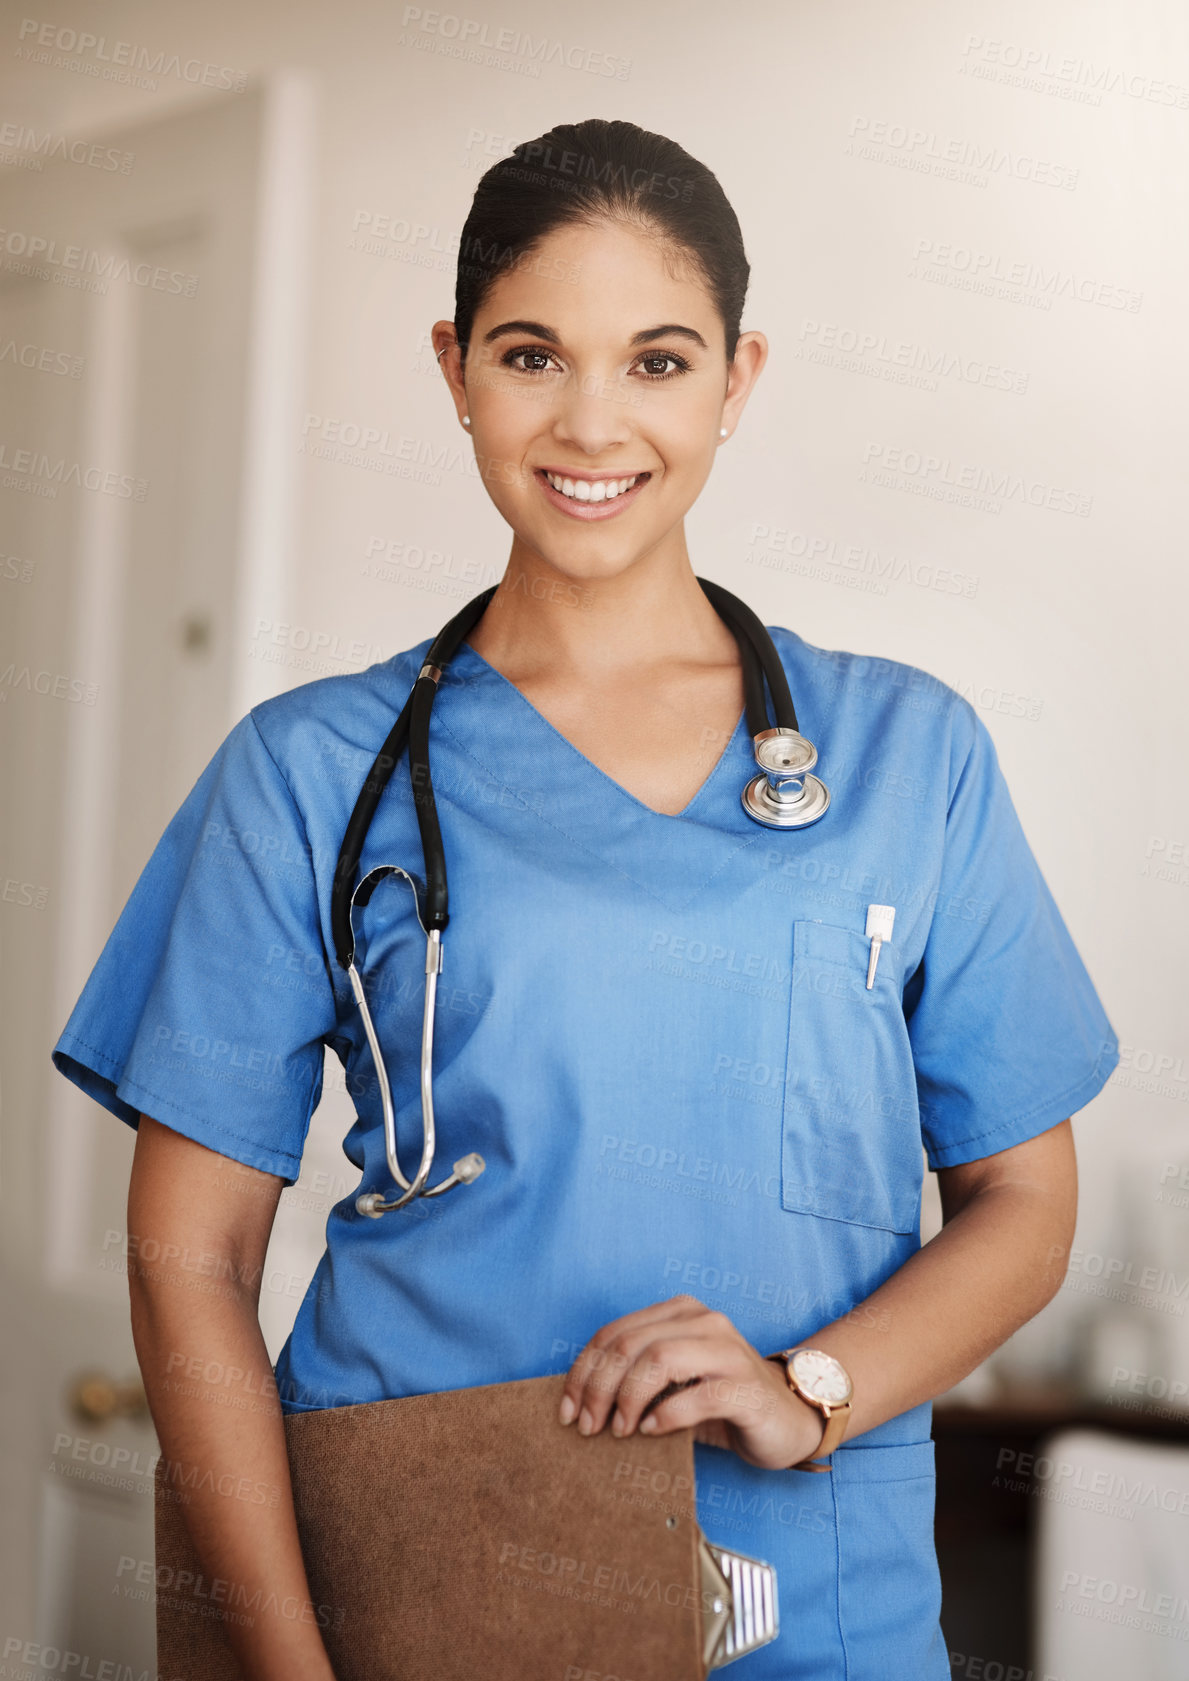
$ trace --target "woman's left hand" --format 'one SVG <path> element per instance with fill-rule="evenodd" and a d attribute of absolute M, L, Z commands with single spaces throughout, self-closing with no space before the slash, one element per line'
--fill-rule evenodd
<path fill-rule="evenodd" d="M 694 1441 L 735 1451 L 746 1462 L 764 1468 L 786 1468 L 814 1453 L 824 1431 L 824 1418 L 789 1389 L 783 1369 L 749 1344 L 726 1315 L 684 1293 L 606 1323 L 590 1340 L 566 1375 L 560 1417 L 563 1424 L 577 1418 L 581 1434 L 598 1434 L 610 1418 L 612 1435 L 658 1434 L 695 1425 Z M 650 1405 L 663 1390 L 667 1397 Z"/>

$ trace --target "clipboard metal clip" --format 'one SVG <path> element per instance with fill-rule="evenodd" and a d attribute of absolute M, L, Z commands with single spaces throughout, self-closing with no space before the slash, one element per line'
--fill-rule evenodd
<path fill-rule="evenodd" d="M 702 1595 L 703 1623 L 703 1661 L 707 1670 L 718 1669 L 776 1639 L 780 1629 L 774 1566 L 712 1543 L 698 1530 L 698 1553 Z"/>

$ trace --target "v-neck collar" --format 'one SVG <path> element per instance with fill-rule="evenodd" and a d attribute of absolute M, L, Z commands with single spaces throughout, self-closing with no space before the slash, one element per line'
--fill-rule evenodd
<path fill-rule="evenodd" d="M 630 883 L 673 912 L 684 910 L 712 883 L 731 882 L 733 861 L 767 833 L 745 815 L 739 798 L 749 772 L 755 773 L 745 713 L 699 789 L 679 814 L 658 812 L 644 803 L 574 746 L 504 675 L 464 642 L 443 674 L 441 692 L 433 711 L 431 733 L 441 733 L 442 745 L 482 771 L 494 787 L 516 789 L 535 773 L 541 779 L 531 801 L 484 801 L 485 822 L 512 828 L 531 822 L 538 828 L 535 844 L 549 850 L 562 844 Z M 448 781 L 440 790 L 439 803 L 451 800 Z"/>
<path fill-rule="evenodd" d="M 488 661 L 469 642 L 463 641 L 451 663 L 451 669 L 465 667 L 468 662 L 483 669 L 514 695 L 519 702 L 571 753 L 620 796 L 651 817 L 669 823 L 679 822 L 689 817 L 707 794 L 723 767 L 733 757 L 738 739 L 746 721 L 746 709 L 742 709 L 728 740 L 701 784 L 683 808 L 677 813 L 662 812 L 650 807 L 578 749 L 528 698 L 523 691 Z"/>

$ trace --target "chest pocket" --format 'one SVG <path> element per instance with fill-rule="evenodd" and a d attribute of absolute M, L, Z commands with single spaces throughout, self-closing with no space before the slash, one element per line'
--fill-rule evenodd
<path fill-rule="evenodd" d="M 922 1149 L 911 1048 L 902 1006 L 899 949 L 893 941 L 883 943 L 872 988 L 865 987 L 870 941 L 857 931 L 815 921 L 794 922 L 787 1067 L 783 1101 L 781 1198 L 784 1209 L 900 1233 L 917 1232 L 922 1171 Z"/>

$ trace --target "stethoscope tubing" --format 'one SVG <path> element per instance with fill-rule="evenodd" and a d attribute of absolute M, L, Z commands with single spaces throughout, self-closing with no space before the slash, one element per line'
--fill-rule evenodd
<path fill-rule="evenodd" d="M 770 727 L 763 687 L 766 678 L 778 727 L 800 732 L 797 717 L 786 675 L 766 630 L 759 618 L 746 604 L 712 581 L 699 577 L 697 581 L 716 610 L 732 630 L 740 647 L 749 734 L 754 738 Z"/>
<path fill-rule="evenodd" d="M 429 740 L 432 709 L 442 673 L 489 604 L 498 586 L 493 585 L 469 601 L 442 629 L 430 645 L 409 694 L 363 784 L 347 824 L 332 883 L 331 931 L 337 959 L 348 974 L 376 1069 L 382 1104 L 387 1165 L 404 1194 L 389 1202 L 377 1191 L 356 1198 L 359 1213 L 377 1217 L 419 1197 L 434 1196 L 477 1177 L 485 1169 L 482 1157 L 473 1153 L 454 1163 L 454 1173 L 434 1187 L 426 1186 L 436 1146 L 432 1085 L 432 1058 L 437 979 L 443 962 L 442 934 L 449 920 L 446 862 L 430 769 Z M 413 891 L 417 917 L 427 938 L 420 1078 L 423 1137 L 422 1159 L 412 1182 L 405 1177 L 398 1161 L 394 1106 L 382 1050 L 355 959 L 356 945 L 352 914 L 355 905 L 366 906 L 378 882 L 393 873 L 403 876 Z M 696 581 L 736 639 L 741 657 L 747 726 L 758 751 L 776 745 L 783 780 L 800 794 L 802 773 L 817 760 L 813 747 L 801 736 L 785 672 L 765 626 L 748 606 L 721 586 L 699 576 Z M 377 866 L 354 887 L 368 830 L 396 763 L 406 748 L 425 871 L 423 907 L 417 904 L 417 882 L 400 866 Z M 758 821 L 781 827 L 815 821 L 828 804 L 828 794 L 816 778 L 804 776 L 818 797 L 811 815 L 775 814 L 765 803 L 769 785 L 777 786 L 771 767 L 744 791 L 744 806 Z M 764 683 L 769 691 L 777 724 L 770 723 Z M 796 759 L 789 761 L 790 739 Z"/>
<path fill-rule="evenodd" d="M 427 827 L 422 818 L 426 809 L 432 813 L 428 834 L 441 860 L 442 904 L 446 904 L 444 858 L 428 766 L 428 710 L 423 701 L 431 704 L 437 684 L 419 674 L 361 789 L 346 828 L 336 867 L 332 890 L 331 930 L 337 958 L 344 971 L 349 967 L 354 949 L 354 937 L 350 920 L 351 890 L 361 859 L 368 829 L 394 768 L 410 739 L 414 706 L 420 683 L 425 722 L 417 737 L 425 796 L 417 805 L 418 822 L 424 844 Z M 443 627 L 427 652 L 423 666 L 444 669 L 485 610 L 497 586 L 491 586 L 468 603 Z M 411 779 L 415 768 L 410 758 Z"/>

